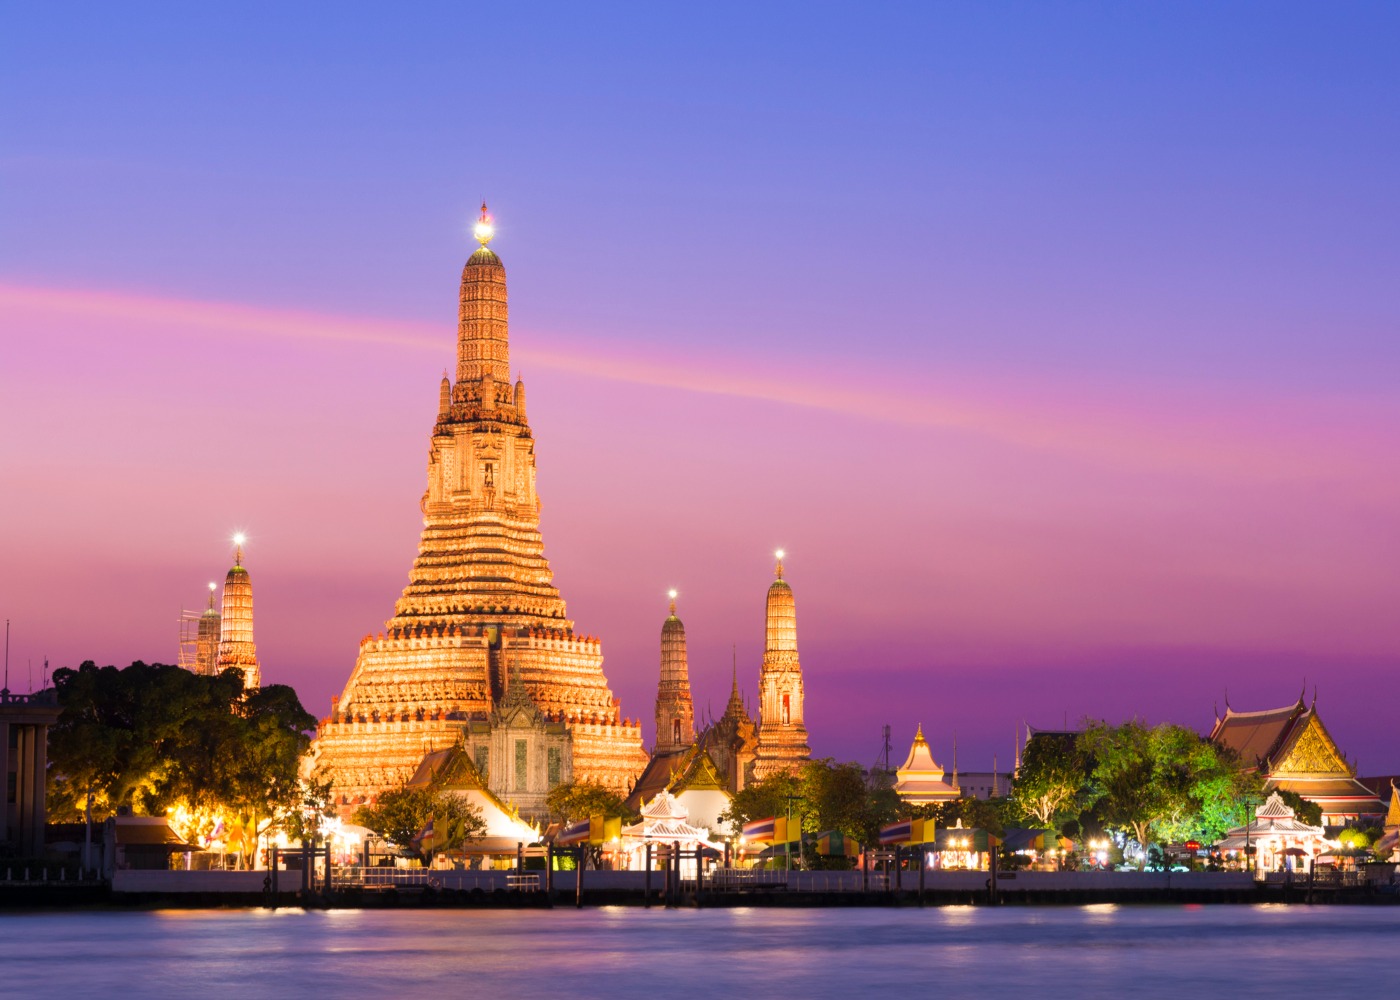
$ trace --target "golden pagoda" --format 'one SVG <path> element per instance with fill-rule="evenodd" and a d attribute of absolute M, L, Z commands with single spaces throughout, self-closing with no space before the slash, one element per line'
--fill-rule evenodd
<path fill-rule="evenodd" d="M 220 631 L 217 660 L 217 672 L 236 668 L 243 673 L 245 691 L 260 688 L 260 667 L 257 657 L 253 634 L 253 600 L 251 583 L 248 572 L 241 564 L 244 535 L 235 535 L 235 562 L 226 575 L 222 598 L 222 613 L 219 620 Z"/>
<path fill-rule="evenodd" d="M 900 798 L 913 805 L 923 805 L 945 802 L 962 797 L 955 773 L 951 781 L 945 779 L 945 771 L 933 758 L 920 724 L 909 753 L 903 765 L 897 769 L 895 789 Z"/>
<path fill-rule="evenodd" d="M 800 765 L 811 758 L 807 733 L 803 720 L 803 678 L 798 654 L 794 596 L 791 587 L 783 578 L 783 551 L 777 553 L 776 578 L 767 593 L 765 651 L 760 672 L 759 693 L 760 709 L 753 777 L 758 781 L 780 772 L 795 772 Z"/>
<path fill-rule="evenodd" d="M 470 723 L 488 721 L 512 684 L 522 684 L 530 701 L 545 718 L 565 723 L 571 736 L 572 776 L 623 792 L 646 764 L 639 723 L 623 718 L 603 672 L 600 640 L 575 632 L 545 558 L 539 524 L 534 442 L 527 419 L 523 381 L 510 382 L 506 274 L 500 258 L 488 246 L 494 232 L 484 204 L 475 234 L 480 245 L 464 265 L 460 285 L 455 384 L 444 375 L 429 452 L 422 535 L 409 580 L 384 631 L 362 639 L 354 671 L 317 733 L 317 764 L 330 773 L 342 804 L 351 805 L 403 784 L 428 751 L 454 745 Z M 533 773 L 546 748 L 522 737 L 510 750 L 511 772 Z M 494 793 L 503 776 L 495 769 L 487 776 Z"/>

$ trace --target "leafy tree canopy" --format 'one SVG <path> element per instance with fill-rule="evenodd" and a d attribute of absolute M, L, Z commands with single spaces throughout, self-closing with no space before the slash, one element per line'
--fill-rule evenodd
<path fill-rule="evenodd" d="M 1014 779 L 1011 796 L 1021 818 L 1034 821 L 1041 828 L 1050 828 L 1058 821 L 1078 816 L 1080 801 L 1085 797 L 1090 781 L 1089 762 L 1074 734 L 1046 733 L 1031 738 L 1026 745 L 1022 763 Z"/>
<path fill-rule="evenodd" d="M 301 707 L 293 689 L 275 684 L 244 695 L 240 673 L 232 670 L 217 676 L 198 675 L 173 665 L 135 663 L 123 669 L 88 662 L 75 669 L 61 668 L 52 677 L 62 711 L 50 734 L 50 813 L 58 820 L 80 817 L 91 792 L 96 810 L 107 813 L 125 805 L 138 814 L 158 814 L 177 804 L 190 807 L 231 806 L 263 816 L 296 793 L 298 767 L 316 720 Z"/>
<path fill-rule="evenodd" d="M 837 763 L 830 759 L 817 759 L 805 763 L 796 774 L 780 773 L 750 784 L 737 793 L 729 809 L 720 819 L 730 823 L 736 833 L 749 821 L 770 817 L 789 817 L 799 821 L 805 835 L 835 829 L 864 843 L 876 843 L 880 827 L 899 818 L 901 805 L 887 772 L 875 772 L 868 775 L 860 765 L 853 763 Z"/>
<path fill-rule="evenodd" d="M 436 851 L 455 850 L 485 833 L 486 825 L 479 809 L 459 795 L 433 787 L 404 787 L 379 794 L 374 804 L 358 807 L 353 820 L 394 844 L 412 852 L 425 861 Z M 419 838 L 430 822 L 433 826 L 431 848 L 425 848 Z"/>
<path fill-rule="evenodd" d="M 573 781 L 558 785 L 547 794 L 546 806 L 552 816 L 561 822 L 577 822 L 596 816 L 607 818 L 617 818 L 629 816 L 629 812 L 622 797 L 603 786 L 595 783 Z"/>
<path fill-rule="evenodd" d="M 1078 739 L 1079 749 L 1090 763 L 1090 790 L 1094 814 L 1105 826 L 1126 831 L 1145 849 L 1158 842 L 1196 839 L 1206 843 L 1219 839 L 1228 829 L 1245 823 L 1247 798 L 1258 799 L 1261 787 L 1258 775 L 1241 770 L 1233 753 L 1184 727 L 1166 723 L 1151 728 L 1134 719 L 1116 727 L 1100 722 L 1091 723 Z"/>

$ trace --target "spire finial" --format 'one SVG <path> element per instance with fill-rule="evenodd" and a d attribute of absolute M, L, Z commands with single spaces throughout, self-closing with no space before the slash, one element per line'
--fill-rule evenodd
<path fill-rule="evenodd" d="M 669 611 L 672 616 L 676 616 L 676 599 L 679 593 L 674 589 L 668 590 L 669 602 Z"/>
<path fill-rule="evenodd" d="M 923 743 L 926 741 L 922 731 L 921 721 L 917 726 L 915 741 L 916 744 Z"/>
<path fill-rule="evenodd" d="M 234 535 L 232 540 L 235 544 L 235 566 L 241 566 L 242 548 L 246 541 L 246 536 L 240 532 Z"/>
<path fill-rule="evenodd" d="M 473 234 L 482 247 L 486 247 L 494 236 L 494 228 L 492 219 L 488 212 L 486 202 L 483 200 L 480 216 L 473 228 Z"/>
<path fill-rule="evenodd" d="M 783 579 L 783 560 L 785 556 L 784 550 L 778 549 L 775 554 L 777 560 L 775 569 L 776 579 L 780 580 Z"/>
<path fill-rule="evenodd" d="M 214 610 L 214 601 L 217 584 L 214 582 L 210 582 L 209 586 L 208 610 Z"/>

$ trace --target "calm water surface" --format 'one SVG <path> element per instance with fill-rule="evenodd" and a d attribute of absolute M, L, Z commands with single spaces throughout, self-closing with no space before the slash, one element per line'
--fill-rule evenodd
<path fill-rule="evenodd" d="M 891 993 L 1047 1000 L 1063 997 L 1323 997 L 1386 995 L 1400 938 L 1400 908 L 1272 906 L 1095 907 L 649 911 L 632 908 L 515 912 L 443 911 L 186 911 L 53 913 L 0 916 L 0 996 L 7 997 L 328 997 L 608 997 L 614 1000 L 754 995 L 799 1000 Z"/>

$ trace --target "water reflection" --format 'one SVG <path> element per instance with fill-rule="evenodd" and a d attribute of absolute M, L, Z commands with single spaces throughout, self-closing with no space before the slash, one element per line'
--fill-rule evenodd
<path fill-rule="evenodd" d="M 553 911 L 202 911 L 54 913 L 0 916 L 0 995 L 29 997 L 200 996 L 455 997 L 469 992 L 528 998 L 565 996 L 654 999 L 660 993 L 730 996 L 757 989 L 785 996 L 813 998 L 862 996 L 881 990 L 937 987 L 939 993 L 989 998 L 1204 995 L 1320 998 L 1386 986 L 1384 961 L 1400 929 L 1400 908 L 1191 906 L 1088 907 L 769 910 L 560 909 Z M 1269 967 L 1289 969 L 1286 978 L 1267 974 Z"/>

